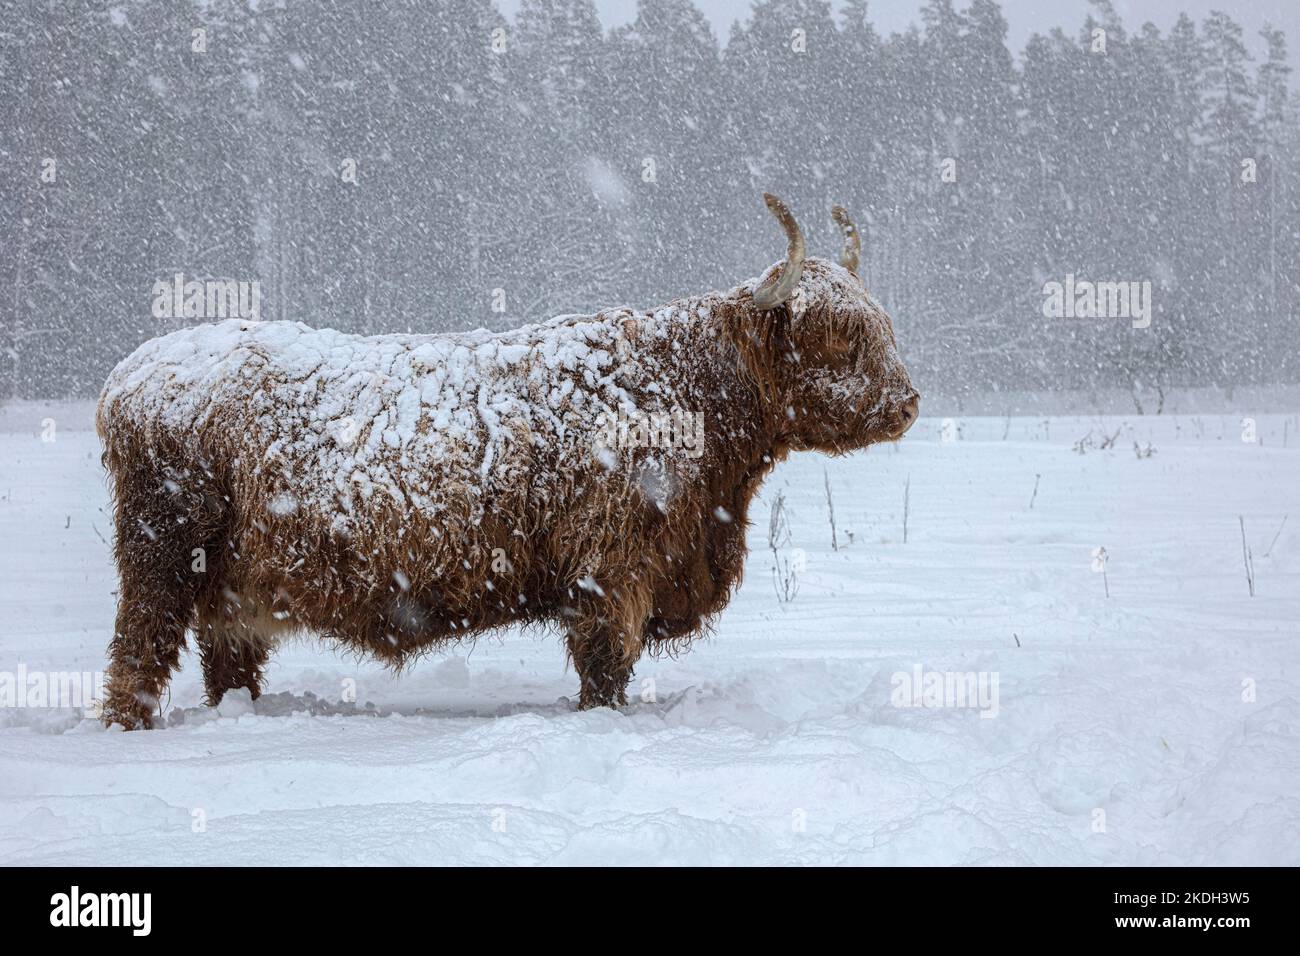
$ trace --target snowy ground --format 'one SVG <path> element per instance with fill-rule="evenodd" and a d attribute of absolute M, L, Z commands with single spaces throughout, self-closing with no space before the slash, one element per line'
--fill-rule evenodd
<path fill-rule="evenodd" d="M 281 649 L 257 713 L 202 711 L 197 659 L 189 656 L 173 685 L 170 707 L 187 709 L 184 723 L 146 734 L 107 733 L 69 709 L 0 708 L 0 863 L 354 864 L 445 863 L 1300 864 L 1300 416 L 1258 415 L 1256 442 L 1242 441 L 1240 415 L 1167 417 L 923 419 L 902 443 L 839 460 L 800 456 L 778 469 L 754 512 L 747 580 L 713 636 L 679 659 L 642 662 L 633 689 L 649 698 L 622 711 L 577 712 L 562 698 L 577 691 L 558 639 L 511 635 L 420 665 L 400 679 L 309 642 Z M 55 441 L 41 441 L 40 413 L 29 408 L 0 431 L 0 673 L 103 670 L 115 588 L 98 445 L 82 414 L 56 416 Z M 897 673 L 973 672 L 998 693 L 985 707 L 896 707 Z M 767 543 L 769 506 L 784 492 L 793 536 L 780 560 L 806 566 L 793 601 L 778 602 Z M 829 475 L 841 547 L 832 551 L 822 469 Z M 1249 596 L 1238 517 L 1253 554 L 1258 594 Z M 1097 445 L 1118 430 L 1114 448 L 1072 447 L 1089 432 Z M 358 707 L 335 705 L 350 680 L 357 685 Z M 1107 550 L 1106 575 L 1094 570 L 1096 547 Z M 903 541 L 904 486 L 909 502 L 907 541 Z"/>

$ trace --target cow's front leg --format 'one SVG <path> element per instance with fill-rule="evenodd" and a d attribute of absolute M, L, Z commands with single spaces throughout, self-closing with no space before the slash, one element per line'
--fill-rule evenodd
<path fill-rule="evenodd" d="M 588 635 L 571 629 L 567 639 L 569 653 L 580 681 L 579 708 L 586 709 L 603 706 L 618 707 L 626 704 L 626 689 L 630 681 L 635 663 L 640 654 L 639 646 L 632 654 L 626 649 L 620 636 L 610 630 L 602 629 Z"/>
<path fill-rule="evenodd" d="M 270 639 L 250 629 L 219 620 L 201 620 L 196 628 L 196 642 L 200 650 L 206 695 L 205 704 L 210 707 L 218 706 L 227 691 L 246 687 L 254 701 L 260 696 L 264 679 L 264 670 L 272 645 Z"/>
<path fill-rule="evenodd" d="M 631 592 L 609 592 L 598 599 L 584 600 L 567 636 L 568 651 L 580 681 L 579 708 L 586 709 L 603 706 L 618 707 L 626 704 L 626 690 L 644 646 L 643 638 L 649 607 L 649 597 L 639 589 Z"/>

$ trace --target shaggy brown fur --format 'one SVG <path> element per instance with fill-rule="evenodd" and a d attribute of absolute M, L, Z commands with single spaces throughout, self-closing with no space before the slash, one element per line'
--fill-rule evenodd
<path fill-rule="evenodd" d="M 833 263 L 809 258 L 791 300 L 769 311 L 756 308 L 752 296 L 782 265 L 728 293 L 712 293 L 647 312 L 617 309 L 492 336 L 344 336 L 285 323 L 204 325 L 148 343 L 112 373 L 96 417 L 115 498 L 116 553 L 121 583 L 104 719 L 130 728 L 150 726 L 189 629 L 196 633 L 209 705 L 233 687 L 260 692 L 263 667 L 278 635 L 307 631 L 399 667 L 424 652 L 507 625 L 554 622 L 564 628 L 584 707 L 623 705 L 634 665 L 643 652 L 682 648 L 722 610 L 742 576 L 748 508 L 763 477 L 793 449 L 840 454 L 901 435 L 916 416 L 916 394 L 896 353 L 891 321 L 854 275 Z M 705 441 L 698 460 L 650 446 L 600 450 L 592 433 L 592 406 L 616 391 L 648 410 L 689 409 L 703 413 Z M 414 387 L 445 371 L 416 361 L 429 348 L 488 354 L 474 423 L 463 434 L 436 420 L 431 402 L 475 403 L 426 388 L 410 433 L 395 430 L 403 388 L 367 364 L 377 352 Z M 341 403 L 362 421 L 353 452 L 318 422 Z M 587 342 L 602 367 L 541 359 L 556 340 Z M 345 347 L 348 364 L 333 379 L 289 348 L 300 341 L 330 357 Z M 494 407 L 488 393 L 521 401 Z"/>

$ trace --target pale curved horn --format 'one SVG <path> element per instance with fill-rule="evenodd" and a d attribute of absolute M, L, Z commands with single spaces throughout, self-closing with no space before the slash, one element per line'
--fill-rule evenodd
<path fill-rule="evenodd" d="M 761 309 L 772 309 L 786 302 L 793 294 L 798 285 L 802 272 L 805 255 L 805 243 L 801 232 L 793 216 L 783 201 L 769 193 L 764 193 L 764 199 L 768 208 L 780 223 L 788 238 L 788 247 L 786 263 L 778 277 L 756 290 L 753 295 L 754 304 Z"/>
<path fill-rule="evenodd" d="M 843 206 L 837 204 L 832 206 L 832 218 L 841 228 L 844 238 L 844 244 L 841 256 L 841 266 L 860 279 L 859 271 L 861 243 L 859 231 Z"/>

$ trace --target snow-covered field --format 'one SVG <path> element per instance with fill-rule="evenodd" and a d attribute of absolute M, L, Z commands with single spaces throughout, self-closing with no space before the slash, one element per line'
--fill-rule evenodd
<path fill-rule="evenodd" d="M 575 712 L 576 681 L 557 638 L 509 634 L 419 665 L 401 678 L 307 641 L 279 650 L 264 700 L 203 711 L 197 657 L 187 656 L 167 706 L 184 709 L 184 722 L 150 733 L 106 732 L 74 711 L 22 705 L 0 709 L 0 862 L 89 864 L 692 863 L 1300 864 L 1300 415 L 1258 415 L 1255 442 L 1243 441 L 1240 415 L 1169 417 L 923 419 L 902 442 L 838 460 L 796 456 L 770 479 L 754 512 L 747 580 L 714 634 L 677 660 L 644 660 L 632 684 L 640 700 L 622 711 Z M 103 670 L 115 587 L 99 449 L 82 410 L 54 412 L 54 441 L 42 441 L 41 409 L 30 406 L 0 430 L 0 691 L 7 676 Z M 898 707 L 902 681 L 921 672 L 972 673 L 986 694 L 972 706 Z M 767 542 L 769 508 L 783 492 L 792 538 L 778 556 L 783 567 L 803 568 L 793 601 L 778 600 Z M 1239 516 L 1253 557 L 1256 595 L 1248 593 Z M 824 476 L 829 476 L 840 548 L 832 550 Z M 338 703 L 355 684 L 357 705 Z"/>

